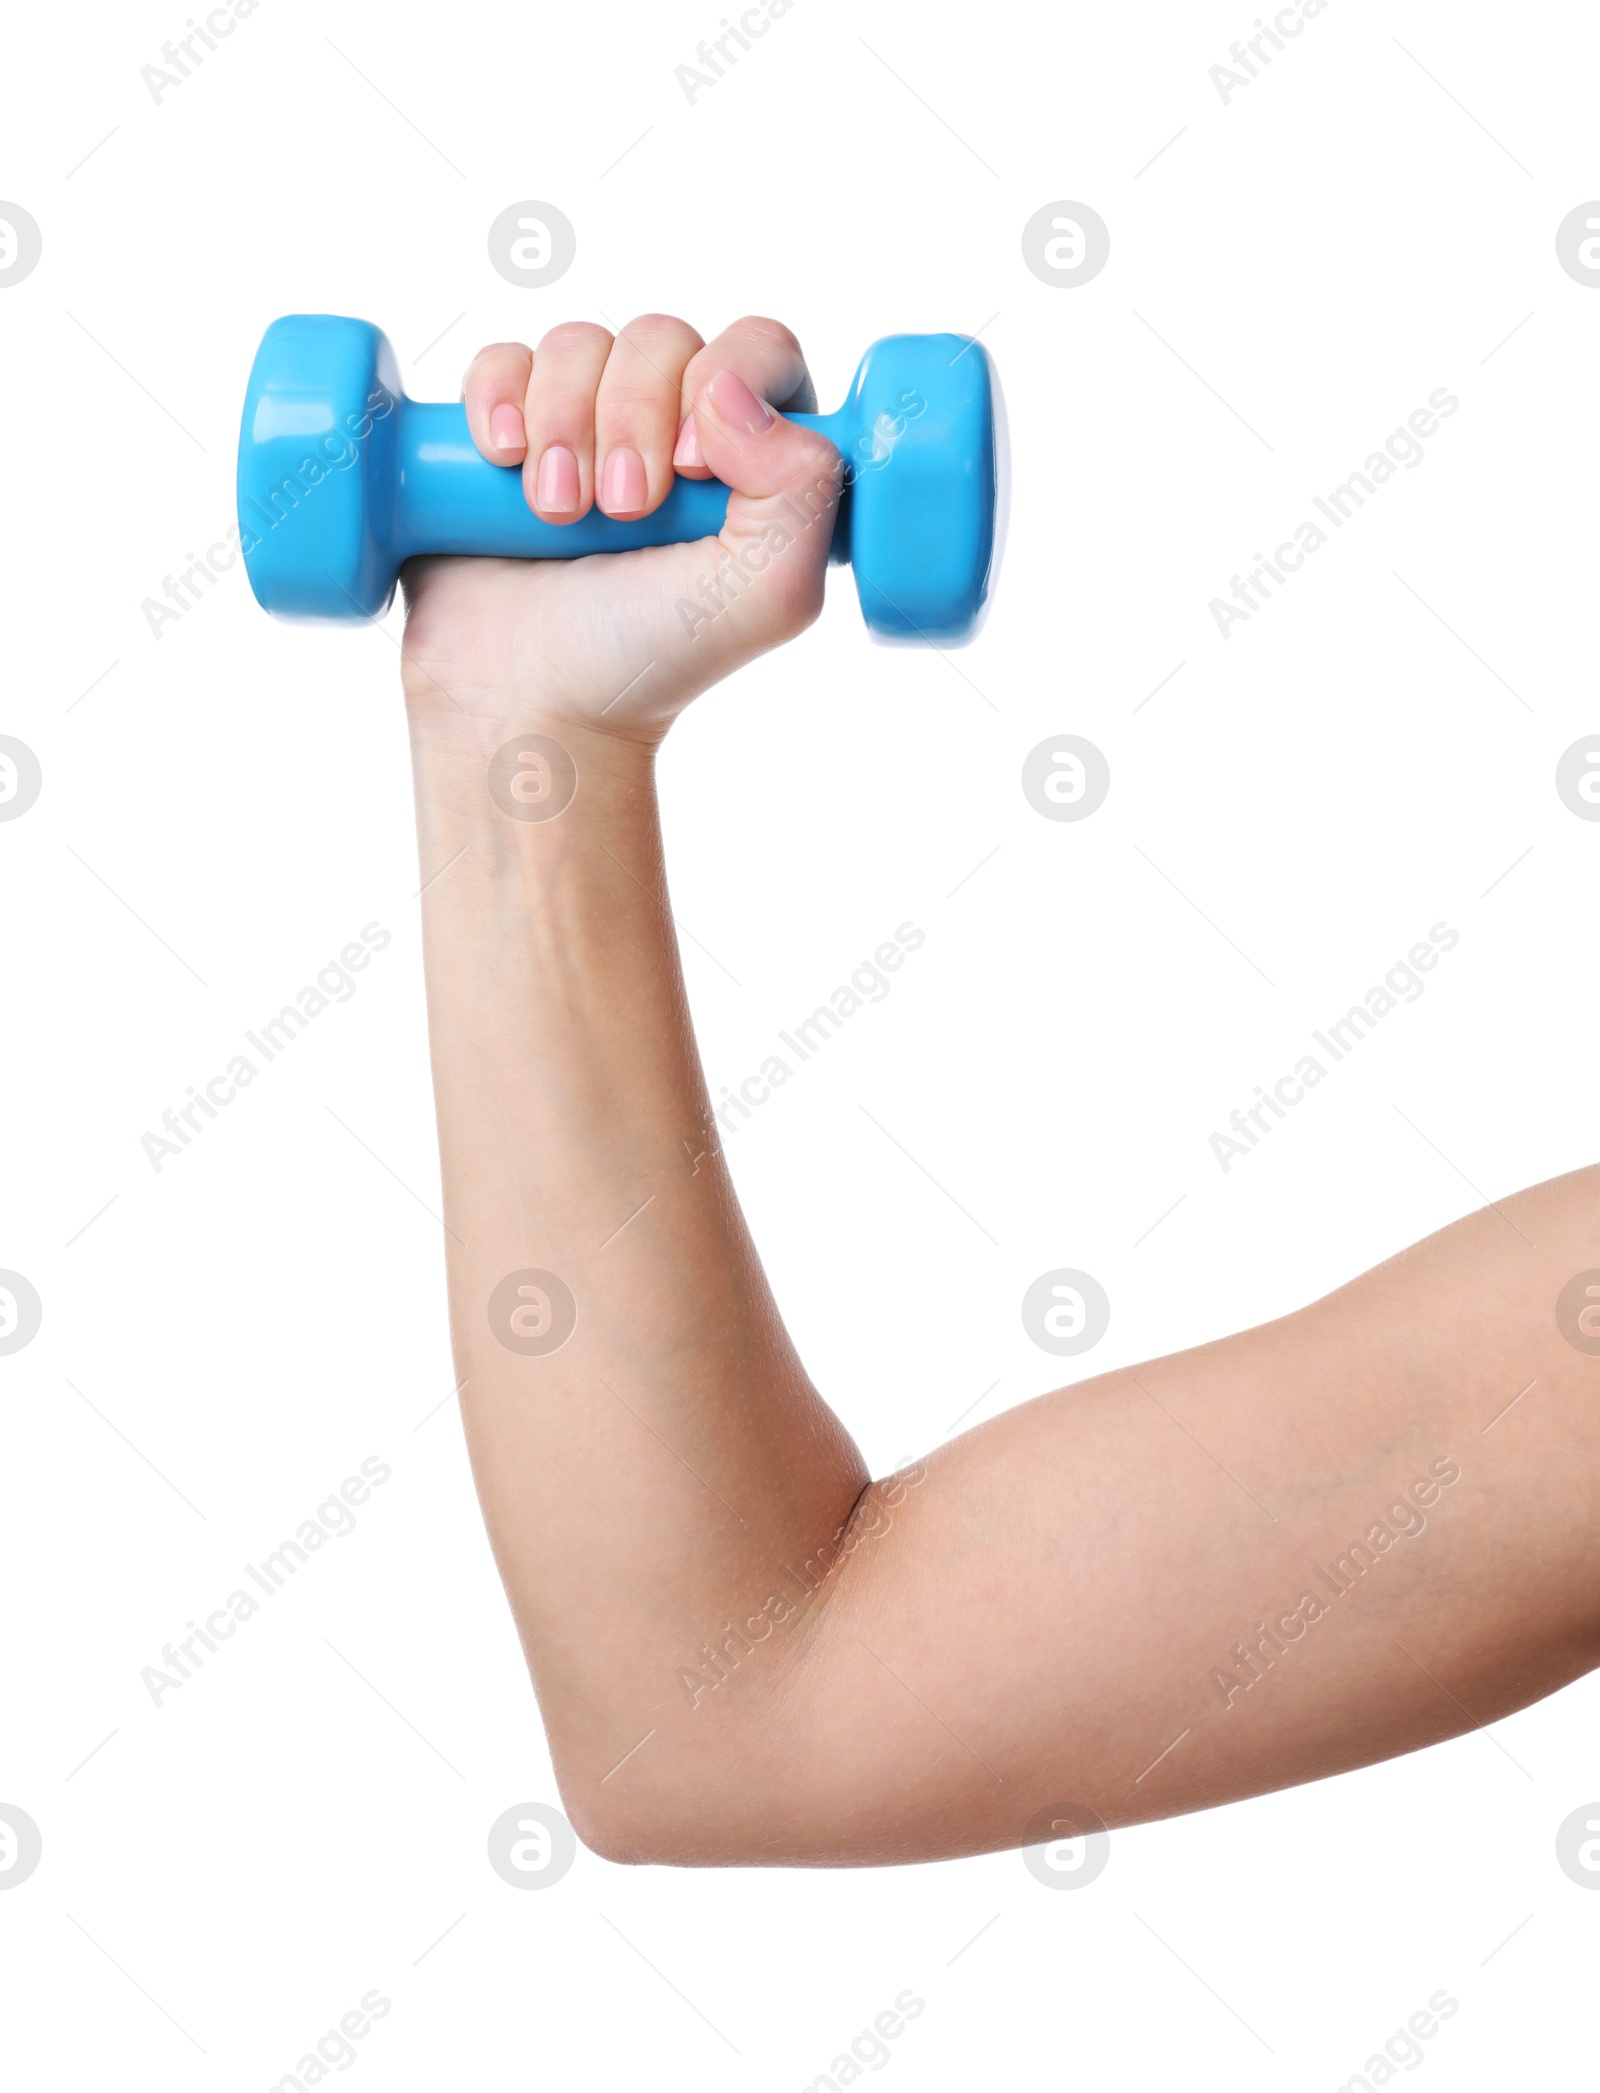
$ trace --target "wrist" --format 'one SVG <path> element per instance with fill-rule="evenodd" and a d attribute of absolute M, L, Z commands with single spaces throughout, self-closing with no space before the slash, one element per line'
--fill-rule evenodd
<path fill-rule="evenodd" d="M 419 825 L 439 842 L 491 835 L 522 847 L 503 855 L 545 854 L 544 845 L 558 850 L 575 832 L 621 820 L 631 825 L 654 806 L 654 756 L 659 737 L 644 739 L 576 718 L 556 704 L 534 705 L 525 700 L 488 700 L 478 691 L 452 705 L 450 693 L 436 690 L 407 702 Z"/>

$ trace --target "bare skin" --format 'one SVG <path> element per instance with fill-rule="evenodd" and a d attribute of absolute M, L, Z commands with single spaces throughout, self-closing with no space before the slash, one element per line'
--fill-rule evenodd
<path fill-rule="evenodd" d="M 1600 1169 L 1584 1169 L 1471 1216 L 1290 1318 L 1025 1403 L 878 1484 L 794 1352 L 743 1221 L 709 1113 L 668 911 L 652 759 L 671 721 L 699 691 L 802 630 L 818 613 L 838 467 L 830 446 L 760 404 L 812 404 L 798 345 L 773 321 L 741 321 L 708 347 L 683 322 L 651 315 L 613 338 L 589 325 L 482 352 L 465 385 L 470 424 L 486 457 L 522 469 L 530 501 L 553 521 L 656 507 L 678 466 L 734 489 L 722 540 L 568 563 L 413 562 L 404 673 L 414 752 L 431 1036 L 442 1155 L 455 1357 L 479 1497 L 543 1712 L 564 1804 L 583 1838 L 610 1858 L 688 1864 L 866 1864 L 940 1858 L 1026 1843 L 1085 1808 L 1112 1826 L 1199 1808 L 1367 1764 L 1505 1716 L 1600 1664 L 1600 1362 L 1561 1335 L 1554 1304 L 1572 1277 L 1600 1265 Z M 533 736 L 566 752 L 578 789 L 555 819 L 515 819 L 487 785 L 496 753 Z M 501 1336 L 543 1327 L 537 1294 L 510 1325 L 496 1286 L 525 1270 L 559 1275 L 578 1309 L 558 1350 L 515 1352 Z"/>

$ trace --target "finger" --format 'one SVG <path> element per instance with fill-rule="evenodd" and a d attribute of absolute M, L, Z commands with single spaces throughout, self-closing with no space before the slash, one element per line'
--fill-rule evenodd
<path fill-rule="evenodd" d="M 594 498 L 595 398 L 613 341 L 609 331 L 590 322 L 562 324 L 543 336 L 536 350 L 523 408 L 527 434 L 527 454 L 522 476 L 528 504 L 545 520 L 558 523 L 575 521 L 589 510 Z"/>
<path fill-rule="evenodd" d="M 624 519 L 650 513 L 664 500 L 673 482 L 673 452 L 679 436 L 683 374 L 703 341 L 685 321 L 655 313 L 634 320 L 617 336 L 606 363 L 595 406 L 595 443 L 597 502 L 606 515 Z"/>
<path fill-rule="evenodd" d="M 759 398 L 795 412 L 815 412 L 817 398 L 798 338 L 780 321 L 749 315 L 732 324 L 691 358 L 683 377 L 680 435 L 674 456 L 675 469 L 682 475 L 703 479 L 711 476 L 700 452 L 698 435 L 692 415 L 694 399 L 712 373 L 720 368 L 733 368 Z"/>
<path fill-rule="evenodd" d="M 708 376 L 695 397 L 694 414 L 706 466 L 730 488 L 726 520 L 718 540 L 718 569 L 710 595 L 724 648 L 760 650 L 803 629 L 821 609 L 826 565 L 845 466 L 838 452 L 822 433 L 786 420 L 753 391 L 739 372 L 723 365 Z M 703 621 L 692 604 L 684 625 L 697 637 Z"/>
<path fill-rule="evenodd" d="M 505 466 L 522 464 L 526 450 L 523 411 L 533 353 L 523 344 L 497 343 L 480 350 L 465 375 L 462 390 L 470 432 L 479 452 L 490 462 Z"/>
<path fill-rule="evenodd" d="M 730 515 L 738 502 L 747 505 L 780 499 L 820 481 L 833 485 L 840 477 L 843 465 L 833 444 L 819 431 L 785 419 L 752 389 L 742 373 L 726 365 L 710 373 L 696 396 L 694 410 L 707 465 L 731 490 Z"/>

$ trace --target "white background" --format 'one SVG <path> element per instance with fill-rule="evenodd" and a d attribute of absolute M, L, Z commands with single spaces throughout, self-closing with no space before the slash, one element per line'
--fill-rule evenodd
<path fill-rule="evenodd" d="M 1556 798 L 1556 759 L 1600 721 L 1593 652 L 1598 298 L 1556 266 L 1556 224 L 1599 189 L 1593 11 L 1334 1 L 1228 106 L 1207 76 L 1255 19 L 1250 2 L 967 11 L 802 0 L 694 107 L 674 79 L 721 9 L 263 4 L 159 106 L 139 76 L 185 23 L 181 4 L 22 11 L 10 24 L 0 191 L 43 227 L 42 264 L 3 295 L 5 673 L 0 723 L 44 764 L 39 804 L 0 831 L 9 1019 L 1 1261 L 39 1288 L 43 1330 L 0 1367 L 6 1687 L 0 1794 L 42 1826 L 43 1864 L 0 1902 L 7 2047 L 27 2087 L 267 2088 L 374 1985 L 393 2003 L 349 2067 L 362 2085 L 804 2087 L 907 1985 L 927 2003 L 883 2065 L 894 2083 L 1334 2088 L 1441 1986 L 1461 2007 L 1424 2049 L 1427 2082 L 1470 2089 L 1572 2073 L 1600 1906 L 1555 1866 L 1555 1827 L 1600 1791 L 1592 1678 L 1486 1733 L 1312 1788 L 1118 1835 L 1097 1883 L 1056 1895 L 1011 1855 L 881 1873 L 627 1871 L 590 1857 L 534 1895 L 489 1870 L 484 1834 L 507 1806 L 555 1797 L 537 1716 L 479 1523 L 451 1393 L 397 632 L 275 625 L 238 570 L 156 639 L 140 606 L 229 525 L 238 402 L 261 329 L 283 311 L 352 312 L 385 326 L 416 395 L 451 399 L 478 343 L 665 307 L 710 333 L 750 309 L 796 325 L 830 408 L 876 334 L 982 327 L 1009 398 L 1015 489 L 1007 567 L 982 639 L 955 657 L 872 648 L 842 572 L 817 629 L 698 704 L 661 766 L 677 913 L 709 1078 L 734 1082 L 905 919 L 926 946 L 728 1145 L 739 1187 L 804 1358 L 879 1470 L 1060 1379 L 1018 1320 L 1022 1291 L 1049 1267 L 1087 1268 L 1109 1291 L 1113 1323 L 1083 1375 L 1285 1312 L 1490 1197 L 1594 1159 L 1593 826 Z M 1426 987 L 1228 1175 L 1208 1139 L 1440 919 L 1461 935 Z M 139 1672 L 372 1454 L 394 1472 L 341 1538 L 157 1709 Z M 139 1141 L 371 920 L 393 940 L 337 1006 L 158 1176 Z M 1206 607 L 1442 385 L 1461 409 L 1267 608 L 1223 641 Z M 519 198 L 553 201 L 577 227 L 577 263 L 554 288 L 519 291 L 489 268 L 486 227 Z M 1023 222 L 1057 198 L 1089 202 L 1111 227 L 1109 267 L 1075 291 L 1041 284 L 1021 261 Z M 1105 750 L 1112 794 L 1082 825 L 1041 820 L 1018 786 L 1027 752 L 1066 731 Z"/>

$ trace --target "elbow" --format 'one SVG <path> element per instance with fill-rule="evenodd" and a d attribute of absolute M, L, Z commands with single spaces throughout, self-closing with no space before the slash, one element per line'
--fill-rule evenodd
<path fill-rule="evenodd" d="M 598 1858 L 615 1865 L 637 1867 L 650 1865 L 690 1868 L 760 1865 L 773 1859 L 758 1828 L 726 1809 L 726 1800 L 700 1794 L 660 1795 L 626 1805 L 589 1793 L 579 1796 L 562 1789 L 562 1802 L 579 1842 Z"/>
<path fill-rule="evenodd" d="M 617 1866 L 683 1864 L 674 1848 L 670 1826 L 642 1812 L 615 1809 L 591 1796 L 573 1797 L 563 1789 L 562 1800 L 578 1841 L 595 1857 Z"/>
<path fill-rule="evenodd" d="M 603 1778 L 576 1770 L 563 1752 L 556 1753 L 555 1768 L 561 1806 L 579 1842 L 594 1856 L 614 1865 L 634 1867 L 649 1865 L 685 1866 L 736 1863 L 746 1855 L 713 1850 L 713 1842 L 696 1835 L 697 1826 L 718 1820 L 714 1802 L 683 1776 L 687 1770 L 673 1763 L 652 1767 L 633 1761 Z"/>
<path fill-rule="evenodd" d="M 558 1775 L 561 1805 L 578 1840 L 596 1857 L 615 1865 L 702 1868 L 813 1864 L 829 1856 L 829 1841 L 812 1821 L 800 1822 L 792 1808 L 775 1804 L 771 1765 L 727 1754 L 711 1766 L 664 1763 L 651 1781 L 638 1777 L 630 1790 L 622 1792 L 620 1773 L 615 1786 Z"/>

